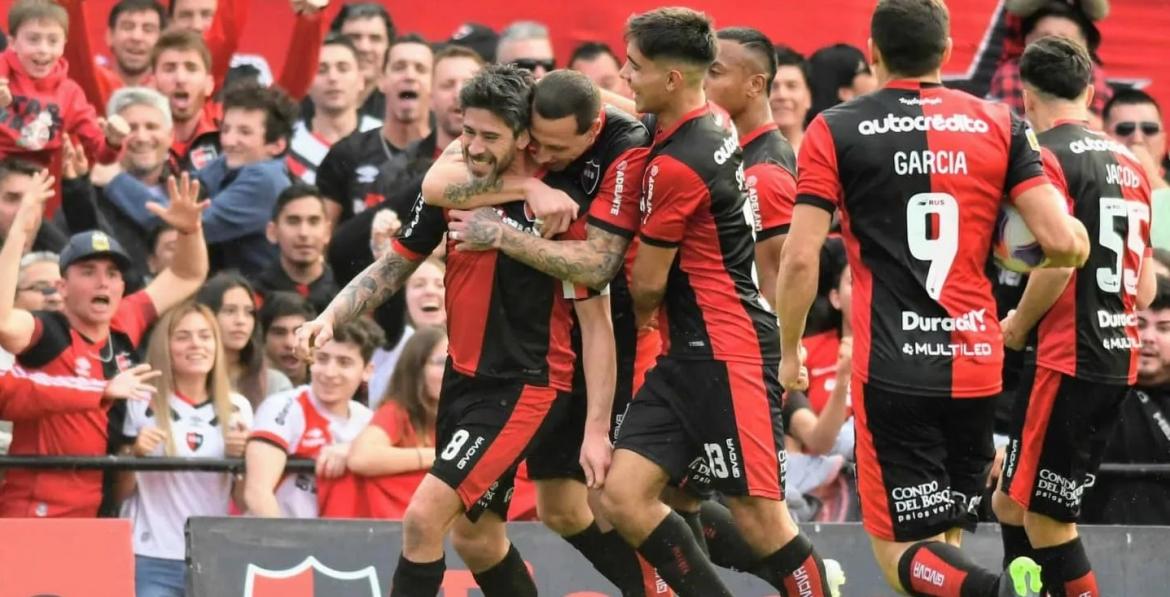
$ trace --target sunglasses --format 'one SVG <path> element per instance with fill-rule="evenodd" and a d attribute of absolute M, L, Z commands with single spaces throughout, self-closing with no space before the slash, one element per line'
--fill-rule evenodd
<path fill-rule="evenodd" d="M 37 292 L 45 296 L 51 296 L 58 293 L 56 286 L 50 285 L 34 285 L 32 286 L 22 287 L 17 289 L 18 291 L 25 292 Z"/>
<path fill-rule="evenodd" d="M 1144 136 L 1151 136 L 1156 135 L 1161 132 L 1161 126 L 1158 122 L 1146 121 L 1140 122 L 1128 121 L 1117 123 L 1114 127 L 1115 134 L 1120 137 L 1127 137 L 1133 134 L 1139 127 Z"/>
<path fill-rule="evenodd" d="M 555 59 L 546 59 L 542 60 L 536 59 L 518 59 L 512 61 L 511 64 L 521 69 L 522 69 L 534 72 L 538 67 L 542 67 L 547 72 L 555 69 Z"/>

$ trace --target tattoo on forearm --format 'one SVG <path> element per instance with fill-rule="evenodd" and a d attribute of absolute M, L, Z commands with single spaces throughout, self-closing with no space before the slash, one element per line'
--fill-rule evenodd
<path fill-rule="evenodd" d="M 406 279 L 418 266 L 418 262 L 413 262 L 394 252 L 390 252 L 381 259 L 377 261 L 352 280 L 335 298 L 332 305 L 335 323 L 345 322 L 359 316 L 367 310 L 381 305 L 400 289 Z"/>
<path fill-rule="evenodd" d="M 505 229 L 501 242 L 501 247 L 505 253 L 530 266 L 554 277 L 594 288 L 603 288 L 617 274 L 623 262 L 629 243 L 628 239 L 590 226 L 586 241 L 551 241 Z"/>
<path fill-rule="evenodd" d="M 503 180 L 498 177 L 490 179 L 478 179 L 470 181 L 466 183 L 450 185 L 445 190 L 443 196 L 444 200 L 453 205 L 461 205 L 465 204 L 474 196 L 485 193 L 499 192 L 503 187 Z"/>

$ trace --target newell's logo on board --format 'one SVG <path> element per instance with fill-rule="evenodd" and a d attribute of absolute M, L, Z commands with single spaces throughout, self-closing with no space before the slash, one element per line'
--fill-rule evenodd
<path fill-rule="evenodd" d="M 379 597 L 379 586 L 376 569 L 372 565 L 356 571 L 339 571 L 323 564 L 313 556 L 309 556 L 299 564 L 291 568 L 283 570 L 269 570 L 253 564 L 248 564 L 243 597 Z"/>

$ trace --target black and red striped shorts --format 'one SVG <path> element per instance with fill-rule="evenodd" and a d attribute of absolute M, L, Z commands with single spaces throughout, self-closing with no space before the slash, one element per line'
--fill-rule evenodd
<path fill-rule="evenodd" d="M 705 463 L 710 488 L 731 496 L 752 496 L 783 500 L 783 460 L 784 436 L 782 422 L 771 413 L 780 408 L 781 392 L 777 376 L 778 364 L 757 364 L 702 360 L 678 360 L 664 355 L 646 375 L 644 383 L 628 407 L 617 438 L 616 448 L 631 450 L 654 462 L 667 473 L 672 483 L 683 487 L 695 470 L 704 469 L 692 465 Z"/>
<path fill-rule="evenodd" d="M 850 386 L 855 421 L 857 472 L 863 524 L 870 536 L 887 541 L 908 542 L 926 539 L 954 528 L 974 529 L 976 514 L 994 455 L 993 441 L 994 401 L 988 398 L 959 398 L 914 395 L 880 389 L 855 378 Z"/>
<path fill-rule="evenodd" d="M 1075 522 L 1079 516 L 1084 489 L 1092 486 L 1100 463 L 1118 420 L 1121 405 L 1129 390 L 1127 385 L 1098 383 L 1080 379 L 1037 365 L 1031 379 L 1023 379 L 1013 409 L 1001 489 L 1024 509 L 1064 522 Z"/>
<path fill-rule="evenodd" d="M 467 376 L 455 370 L 449 362 L 444 375 L 438 408 L 436 427 L 436 457 L 430 473 L 454 489 L 464 504 L 467 517 L 474 522 L 484 511 L 489 510 L 506 519 L 512 493 L 515 470 L 535 443 L 534 439 L 547 431 L 550 422 L 558 418 L 569 400 L 569 394 L 552 388 L 529 385 L 519 381 Z"/>

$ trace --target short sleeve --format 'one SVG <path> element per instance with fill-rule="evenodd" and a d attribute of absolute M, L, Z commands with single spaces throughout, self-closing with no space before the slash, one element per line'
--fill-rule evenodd
<path fill-rule="evenodd" d="M 123 422 L 122 434 L 129 439 L 137 438 L 141 431 L 147 424 L 150 417 L 147 412 L 153 401 L 149 402 L 141 401 L 128 401 L 126 407 L 126 415 Z"/>
<path fill-rule="evenodd" d="M 640 234 L 642 240 L 651 245 L 662 247 L 675 247 L 682 241 L 689 219 L 709 198 L 707 185 L 689 166 L 668 155 L 659 155 L 649 163 L 641 211 L 642 219 Z"/>
<path fill-rule="evenodd" d="M 158 317 L 155 307 L 148 293 L 142 290 L 123 298 L 111 323 L 111 327 L 126 334 L 136 348 L 140 347 L 143 336 Z"/>
<path fill-rule="evenodd" d="M 290 454 L 294 452 L 305 429 L 304 414 L 298 401 L 296 392 L 273 396 L 263 401 L 255 414 L 255 422 L 248 440 L 258 440 L 267 442 Z"/>
<path fill-rule="evenodd" d="M 1072 212 L 1074 202 L 1070 194 L 1067 180 L 1063 171 L 1063 168 L 1055 154 L 1047 148 L 1041 148 L 1041 159 L 1043 172 L 1045 176 L 1059 191 L 1066 201 L 1066 208 Z M 1014 201 L 1015 195 L 1010 197 Z"/>
<path fill-rule="evenodd" d="M 836 145 L 823 114 L 817 116 L 806 130 L 798 157 L 796 196 L 796 203 L 812 205 L 831 212 L 839 208 L 843 194 L 841 186 L 836 155 Z"/>
<path fill-rule="evenodd" d="M 395 251 L 404 257 L 413 261 L 418 261 L 424 259 L 433 252 L 442 240 L 447 228 L 447 224 L 445 214 L 442 208 L 426 204 L 420 193 L 411 211 L 410 221 L 404 226 L 401 236 L 395 239 L 392 245 Z"/>
<path fill-rule="evenodd" d="M 745 183 L 749 200 L 756 215 L 754 221 L 757 242 L 788 233 L 796 198 L 796 180 L 790 171 L 773 162 L 765 162 L 751 166 L 745 172 Z"/>
<path fill-rule="evenodd" d="M 649 148 L 643 147 L 634 147 L 622 152 L 611 162 L 604 175 L 599 192 L 592 202 L 586 219 L 588 224 L 625 238 L 632 239 L 639 226 L 641 190 Z"/>
<path fill-rule="evenodd" d="M 1010 137 L 1009 158 L 1004 188 L 1013 200 L 1020 194 L 1035 186 L 1048 182 L 1043 164 L 1040 145 L 1033 130 L 1019 117 L 1014 112 L 1009 112 L 1010 124 Z"/>

